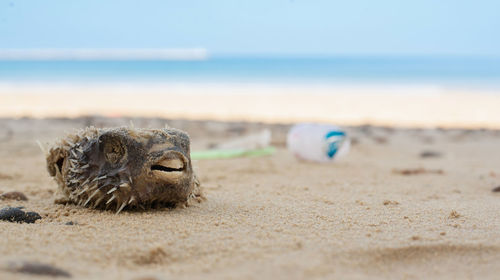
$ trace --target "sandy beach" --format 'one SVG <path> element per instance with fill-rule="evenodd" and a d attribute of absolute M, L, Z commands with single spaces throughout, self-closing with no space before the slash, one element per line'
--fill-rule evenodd
<path fill-rule="evenodd" d="M 335 163 L 319 164 L 299 161 L 285 149 L 285 136 L 289 126 L 254 123 L 178 120 L 155 118 L 132 118 L 136 127 L 162 127 L 167 123 L 191 133 L 193 151 L 204 149 L 215 143 L 268 128 L 273 132 L 272 144 L 278 149 L 275 155 L 264 157 L 195 161 L 194 166 L 204 189 L 207 201 L 184 208 L 136 212 L 126 211 L 117 215 L 110 211 L 91 210 L 73 205 L 57 205 L 53 203 L 56 184 L 47 174 L 43 155 L 35 141 L 51 143 L 68 132 L 90 125 L 101 127 L 129 125 L 130 118 L 86 117 L 73 119 L 17 119 L 5 118 L 0 120 L 0 192 L 21 191 L 28 197 L 28 201 L 0 200 L 0 208 L 8 206 L 24 206 L 26 210 L 37 212 L 43 217 L 34 224 L 0 223 L 0 279 L 34 279 L 40 277 L 13 271 L 11 262 L 29 261 L 52 265 L 71 274 L 74 279 L 359 279 L 497 279 L 500 271 L 498 264 L 500 257 L 500 194 L 491 191 L 500 184 L 500 132 L 496 130 L 434 129 L 399 128 L 366 126 L 351 126 L 345 127 L 353 140 L 352 149 L 348 156 Z M 2 102 L 2 110 L 8 107 Z"/>
<path fill-rule="evenodd" d="M 432 128 L 437 127 L 460 128 L 500 128 L 500 112 L 497 107 L 500 102 L 499 88 L 486 88 L 448 87 L 432 85 L 393 84 L 329 85 L 293 84 L 205 84 L 139 84 L 135 83 L 111 84 L 23 84 L 0 84 L 0 117 L 75 117 L 90 115 L 101 115 L 111 117 L 133 116 L 138 117 L 160 117 L 173 119 L 180 118 L 195 120 L 242 121 L 273 123 L 314 122 L 325 122 L 343 125 L 363 125 L 367 124 L 400 127 L 411 127 Z"/>
<path fill-rule="evenodd" d="M 85 280 L 181 280 L 424 279 L 500 279 L 500 35 L 500 1 L 196 1 L 76 1 L 8 1 L 0 2 L 0 280 L 68 279 Z"/>

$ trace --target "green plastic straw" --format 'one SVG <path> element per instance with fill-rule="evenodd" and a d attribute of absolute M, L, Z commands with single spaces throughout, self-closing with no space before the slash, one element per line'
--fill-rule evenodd
<path fill-rule="evenodd" d="M 222 159 L 242 157 L 253 157 L 271 155 L 277 150 L 273 147 L 265 147 L 267 148 L 249 150 L 243 149 L 233 149 L 215 150 L 195 151 L 191 153 L 191 159 L 195 160 L 204 159 Z"/>

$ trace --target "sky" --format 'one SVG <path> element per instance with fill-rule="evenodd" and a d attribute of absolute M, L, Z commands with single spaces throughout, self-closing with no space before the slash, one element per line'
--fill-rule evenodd
<path fill-rule="evenodd" d="M 0 0 L 0 49 L 81 48 L 205 48 L 211 54 L 228 55 L 461 55 L 500 56 L 500 1 L 496 0 L 421 0 L 417 1 L 407 0 L 354 0 L 350 1 L 320 0 L 254 0 L 246 1 L 198 0 L 142 0 L 138 1 L 120 0 L 83 0 L 79 1 L 57 0 L 30 1 Z"/>

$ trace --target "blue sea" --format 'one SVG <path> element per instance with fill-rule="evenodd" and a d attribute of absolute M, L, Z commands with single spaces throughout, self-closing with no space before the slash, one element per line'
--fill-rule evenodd
<path fill-rule="evenodd" d="M 429 57 L 425 56 L 415 57 L 380 57 L 341 56 L 337 57 L 294 58 L 278 57 L 212 57 L 205 60 L 181 61 L 154 60 L 88 61 L 73 60 L 67 61 L 56 60 L 52 61 L 0 61 L 0 82 L 15 83 L 24 83 L 28 82 L 97 83 L 131 82 L 146 83 L 277 83 L 302 83 L 325 84 L 352 83 L 422 83 L 426 84 L 479 86 L 500 88 L 500 58 L 472 57 Z"/>

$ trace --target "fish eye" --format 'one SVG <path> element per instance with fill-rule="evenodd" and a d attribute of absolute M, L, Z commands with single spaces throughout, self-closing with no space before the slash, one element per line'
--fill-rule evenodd
<path fill-rule="evenodd" d="M 119 163 L 122 159 L 126 157 L 127 151 L 126 147 L 118 136 L 105 136 L 100 139 L 100 140 L 103 145 L 103 152 L 105 157 L 107 161 L 113 164 L 115 164 Z"/>

